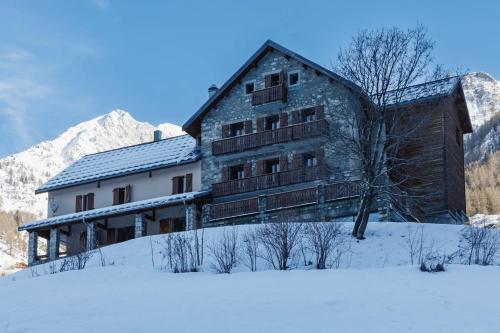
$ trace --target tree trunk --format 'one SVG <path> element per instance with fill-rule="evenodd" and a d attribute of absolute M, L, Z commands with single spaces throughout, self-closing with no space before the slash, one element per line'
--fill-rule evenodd
<path fill-rule="evenodd" d="M 352 236 L 360 239 L 364 239 L 364 232 L 365 232 L 369 217 L 370 209 L 372 205 L 373 197 L 373 191 L 370 187 L 363 195 L 361 202 L 360 208 L 357 215 L 354 227 L 352 232 Z"/>

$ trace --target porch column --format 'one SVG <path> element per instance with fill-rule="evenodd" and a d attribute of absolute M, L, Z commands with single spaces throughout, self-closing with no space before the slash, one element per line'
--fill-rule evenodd
<path fill-rule="evenodd" d="M 86 223 L 87 229 L 87 241 L 86 248 L 87 246 L 87 251 L 90 251 L 94 249 L 96 245 L 95 223 L 96 222 L 88 222 Z"/>
<path fill-rule="evenodd" d="M 196 229 L 196 208 L 195 204 L 188 204 L 190 205 L 186 205 L 185 217 L 186 221 L 186 229 L 187 231 Z"/>
<path fill-rule="evenodd" d="M 28 254 L 28 266 L 32 266 L 36 263 L 37 259 L 38 238 L 38 233 L 39 232 L 31 230 L 33 231 L 29 231 L 29 235 Z"/>
<path fill-rule="evenodd" d="M 317 208 L 318 214 L 317 214 L 320 221 L 325 221 L 326 219 L 326 212 L 327 208 L 325 204 L 325 183 L 321 182 L 317 184 L 316 192 L 317 190 Z"/>
<path fill-rule="evenodd" d="M 206 204 L 202 206 L 202 227 L 204 228 L 208 226 L 209 226 L 210 222 L 211 210 L 211 206 L 210 204 Z"/>
<path fill-rule="evenodd" d="M 49 260 L 55 260 L 57 259 L 59 255 L 60 235 L 60 231 L 58 227 L 56 226 L 57 227 L 53 227 L 50 229 L 49 250 Z"/>
<path fill-rule="evenodd" d="M 259 195 L 258 198 L 258 206 L 259 212 L 258 216 L 260 223 L 265 223 L 267 220 L 267 196 L 265 195 Z"/>
<path fill-rule="evenodd" d="M 139 238 L 144 236 L 146 235 L 146 231 L 145 218 L 143 213 L 139 213 L 135 215 L 135 238 Z"/>

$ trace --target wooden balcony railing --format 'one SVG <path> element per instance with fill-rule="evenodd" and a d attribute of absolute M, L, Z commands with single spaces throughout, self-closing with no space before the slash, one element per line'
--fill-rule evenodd
<path fill-rule="evenodd" d="M 317 192 L 316 187 L 301 190 L 282 193 L 267 196 L 267 210 L 273 210 L 307 204 L 312 204 L 317 202 Z"/>
<path fill-rule="evenodd" d="M 361 190 L 360 181 L 354 181 L 350 182 L 341 182 L 329 184 L 325 185 L 325 200 L 328 201 L 332 200 L 336 200 L 358 196 L 361 194 Z"/>
<path fill-rule="evenodd" d="M 329 124 L 326 120 L 323 119 L 314 121 L 301 123 L 282 127 L 277 129 L 221 139 L 212 142 L 212 155 L 218 155 L 243 151 L 257 148 L 262 146 L 288 142 L 294 140 L 298 140 L 311 137 L 319 136 L 323 135 L 328 136 L 329 132 Z"/>
<path fill-rule="evenodd" d="M 241 200 L 229 202 L 218 204 L 213 204 L 211 211 L 211 219 L 214 220 L 231 217 L 234 217 L 251 214 L 258 213 L 259 209 L 258 204 L 258 198 L 251 198 L 249 199 Z"/>
<path fill-rule="evenodd" d="M 268 189 L 275 187 L 322 179 L 328 176 L 327 168 L 324 164 L 319 166 L 311 167 L 306 167 L 275 173 L 251 177 L 212 184 L 212 193 L 214 197 Z"/>
<path fill-rule="evenodd" d="M 287 99 L 287 89 L 284 85 L 276 86 L 259 90 L 252 92 L 252 105 L 258 105 L 280 100 L 286 103 Z"/>

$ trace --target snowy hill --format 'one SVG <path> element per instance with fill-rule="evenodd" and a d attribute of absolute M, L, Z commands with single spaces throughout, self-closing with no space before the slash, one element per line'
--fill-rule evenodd
<path fill-rule="evenodd" d="M 339 269 L 316 270 L 312 265 L 304 266 L 301 251 L 295 261 L 296 269 L 291 271 L 275 271 L 259 256 L 257 272 L 251 272 L 240 261 L 233 274 L 215 274 L 213 267 L 214 259 L 209 249 L 230 227 L 205 229 L 205 251 L 201 272 L 174 274 L 164 268 L 167 264 L 164 249 L 165 235 L 146 237 L 102 248 L 102 253 L 96 252 L 84 270 L 57 272 L 57 266 L 47 264 L 24 270 L 0 279 L 0 327 L 7 332 L 164 332 L 356 332 L 497 332 L 499 327 L 498 304 L 500 288 L 494 287 L 500 276 L 500 267 L 449 265 L 444 273 L 423 273 L 410 263 L 408 248 L 409 233 L 420 233 L 422 226 L 426 246 L 432 245 L 448 254 L 457 249 L 461 227 L 450 225 L 424 225 L 400 223 L 369 223 L 366 240 L 358 242 L 347 235 L 353 224 L 347 223 L 344 232 L 349 250 L 340 262 Z M 237 238 L 259 226 L 236 226 Z M 305 250 L 306 261 L 312 259 L 310 251 Z M 245 251 L 240 247 L 240 256 Z"/>
<path fill-rule="evenodd" d="M 467 74 L 463 77 L 462 82 L 469 112 L 474 130 L 475 130 L 493 117 L 492 116 L 500 111 L 500 82 L 496 80 L 490 75 L 484 72 L 475 72 Z"/>
<path fill-rule="evenodd" d="M 164 138 L 182 134 L 181 127 L 172 124 L 166 123 L 156 127 L 148 123 L 136 121 L 129 113 L 122 110 L 115 110 L 110 113 L 82 123 L 72 127 L 53 140 L 40 143 L 20 153 L 0 159 L 0 210 L 11 211 L 19 210 L 29 212 L 39 216 L 45 216 L 47 207 L 46 195 L 39 195 L 35 197 L 34 190 L 40 185 L 59 172 L 70 164 L 84 155 L 148 141 L 152 140 L 154 129 L 161 129 Z"/>

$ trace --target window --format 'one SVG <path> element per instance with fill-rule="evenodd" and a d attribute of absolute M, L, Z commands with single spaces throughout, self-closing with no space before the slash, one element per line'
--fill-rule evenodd
<path fill-rule="evenodd" d="M 271 116 L 266 118 L 265 127 L 266 130 L 271 130 L 279 128 L 279 116 L 277 115 L 273 116 Z"/>
<path fill-rule="evenodd" d="M 184 187 L 185 177 L 183 176 L 179 176 L 178 178 L 177 187 L 177 192 L 175 193 L 184 193 Z"/>
<path fill-rule="evenodd" d="M 124 204 L 125 202 L 125 188 L 119 188 L 118 191 L 118 204 Z"/>
<path fill-rule="evenodd" d="M 312 109 L 307 109 L 302 112 L 302 121 L 304 122 L 308 122 L 315 121 L 316 119 L 316 115 L 314 110 Z"/>
<path fill-rule="evenodd" d="M 122 187 L 113 189 L 113 205 L 117 205 L 131 202 L 131 187 L 132 186 L 128 185 L 126 187 Z"/>
<path fill-rule="evenodd" d="M 271 87 L 278 86 L 279 86 L 281 82 L 280 81 L 280 74 L 278 73 L 273 73 L 275 74 L 270 74 L 270 83 Z"/>
<path fill-rule="evenodd" d="M 246 82 L 245 85 L 245 94 L 249 95 L 250 94 L 255 91 L 255 81 L 249 81 L 251 82 Z"/>
<path fill-rule="evenodd" d="M 230 125 L 230 130 L 231 136 L 239 136 L 244 134 L 244 123 L 242 122 L 238 122 L 240 123 L 235 123 Z"/>
<path fill-rule="evenodd" d="M 298 85 L 299 83 L 299 72 L 297 71 L 295 72 L 290 72 L 288 75 L 288 85 L 291 86 Z"/>
<path fill-rule="evenodd" d="M 307 167 L 313 167 L 317 165 L 317 160 L 315 156 L 311 154 L 304 154 L 304 165 Z"/>
<path fill-rule="evenodd" d="M 236 180 L 243 179 L 244 177 L 244 166 L 242 163 L 241 165 L 237 165 L 233 166 L 230 167 L 229 179 L 232 180 Z"/>
<path fill-rule="evenodd" d="M 75 209 L 76 212 L 85 211 L 94 209 L 94 193 L 87 193 L 89 194 L 82 195 L 78 195 L 76 196 Z"/>
<path fill-rule="evenodd" d="M 265 161 L 265 169 L 264 167 L 265 173 L 271 174 L 269 173 L 275 173 L 280 172 L 279 159 L 272 159 L 274 160 L 269 160 Z"/>

